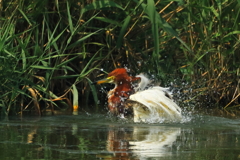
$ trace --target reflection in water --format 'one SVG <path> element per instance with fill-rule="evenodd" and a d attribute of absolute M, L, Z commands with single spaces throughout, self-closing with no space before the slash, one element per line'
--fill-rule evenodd
<path fill-rule="evenodd" d="M 36 135 L 37 131 L 37 129 L 34 129 L 30 131 L 29 132 L 27 136 L 27 143 L 29 144 L 33 143 L 34 136 Z"/>
<path fill-rule="evenodd" d="M 129 142 L 131 146 L 130 148 L 133 152 L 135 154 L 140 158 L 145 157 L 159 157 L 169 155 L 171 155 L 171 149 L 173 144 L 176 140 L 177 138 L 180 134 L 181 129 L 179 128 L 172 128 L 161 126 L 152 126 L 150 127 L 135 127 L 134 130 L 133 135 L 133 139 L 134 141 Z"/>
<path fill-rule="evenodd" d="M 27 159 L 97 159 L 160 159 L 168 160 L 173 159 L 201 159 L 208 160 L 216 159 L 220 160 L 229 159 L 236 159 L 240 157 L 240 130 L 239 128 L 240 120 L 233 120 L 225 118 L 209 116 L 195 117 L 191 122 L 183 124 L 137 124 L 129 122 L 120 122 L 101 115 L 96 114 L 89 116 L 84 115 L 70 116 L 58 116 L 44 117 L 37 119 L 30 119 L 16 120 L 0 121 L 0 159 Z"/>
<path fill-rule="evenodd" d="M 131 135 L 130 133 L 128 129 L 128 131 L 125 129 L 120 127 L 120 128 L 114 126 L 110 126 L 109 129 L 106 144 L 106 148 L 111 154 L 112 152 L 114 157 L 128 158 L 130 156 L 130 152 L 128 151 L 129 146 L 128 137 L 129 139 Z"/>
<path fill-rule="evenodd" d="M 132 129 L 128 128 L 127 130 L 123 128 L 119 128 L 115 126 L 111 126 L 109 127 L 110 129 L 108 134 L 107 145 L 107 150 L 114 153 L 114 157 L 117 158 L 123 158 L 136 157 L 140 159 L 145 158 L 155 157 L 159 157 L 169 155 L 171 155 L 172 151 L 171 152 L 172 145 L 180 134 L 181 129 L 180 128 L 160 126 L 148 126 L 150 127 L 142 126 L 134 126 Z"/>

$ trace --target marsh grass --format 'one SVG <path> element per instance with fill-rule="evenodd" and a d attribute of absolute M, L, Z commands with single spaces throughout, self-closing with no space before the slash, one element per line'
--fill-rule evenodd
<path fill-rule="evenodd" d="M 25 111 L 32 112 L 39 115 L 45 110 L 53 111 L 57 109 L 68 111 L 76 110 L 90 103 L 95 106 L 91 109 L 97 109 L 98 98 L 104 97 L 98 91 L 98 87 L 90 84 L 102 74 L 102 70 L 110 71 L 117 67 L 128 67 L 133 75 L 142 72 L 147 73 L 164 84 L 177 78 L 187 82 L 195 95 L 187 100 L 191 101 L 200 100 L 207 97 L 213 103 L 221 104 L 226 109 L 239 107 L 239 68 L 240 64 L 239 47 L 239 4 L 238 0 L 228 1 L 202 1 L 198 0 L 190 1 L 155 1 L 151 0 L 143 1 L 109 1 L 105 0 L 91 1 L 57 1 L 51 2 L 37 0 L 33 2 L 17 0 L 7 1 L 0 1 L 1 14 L 0 25 L 0 77 L 1 88 L 0 109 L 2 115 L 21 114 Z"/>

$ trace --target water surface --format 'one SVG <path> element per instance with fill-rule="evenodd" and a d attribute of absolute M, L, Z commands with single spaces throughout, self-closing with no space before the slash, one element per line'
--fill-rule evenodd
<path fill-rule="evenodd" d="M 38 117 L 19 118 L 7 119 L 0 121 L 0 159 L 8 160 L 13 159 L 66 159 L 70 160 L 77 159 L 155 159 L 173 160 L 178 159 L 186 160 L 199 159 L 209 160 L 240 159 L 240 119 L 232 119 L 214 116 L 201 115 L 195 114 L 183 123 L 163 124 L 155 124 L 133 123 L 134 122 L 109 117 L 104 114 L 87 114 L 83 113 L 79 115 L 65 115 Z"/>

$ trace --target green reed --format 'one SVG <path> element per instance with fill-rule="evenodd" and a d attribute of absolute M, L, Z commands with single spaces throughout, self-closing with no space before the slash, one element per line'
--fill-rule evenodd
<path fill-rule="evenodd" d="M 133 74 L 144 72 L 154 76 L 154 78 L 161 81 L 163 85 L 177 78 L 187 81 L 196 94 L 191 100 L 206 96 L 214 102 L 222 103 L 227 108 L 231 106 L 238 106 L 239 88 L 239 68 L 240 64 L 239 47 L 239 4 L 238 0 L 228 1 L 202 1 L 198 0 L 190 1 L 155 1 L 151 0 L 131 1 L 109 1 L 105 0 L 91 1 L 57 1 L 51 2 L 38 0 L 33 2 L 18 0 L 4 1 L 0 3 L 1 12 L 0 27 L 0 60 L 1 90 L 0 110 L 2 114 L 20 114 L 24 111 L 40 114 L 45 110 L 51 109 L 52 113 L 55 109 L 70 110 L 75 106 L 84 108 L 85 104 L 97 104 L 99 98 L 106 96 L 98 93 L 96 86 L 90 84 L 102 74 L 99 68 L 109 72 L 116 67 L 128 67 Z"/>

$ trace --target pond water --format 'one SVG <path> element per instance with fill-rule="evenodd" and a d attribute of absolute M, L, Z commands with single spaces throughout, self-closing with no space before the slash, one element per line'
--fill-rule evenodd
<path fill-rule="evenodd" d="M 155 124 L 133 123 L 132 121 L 112 118 L 103 114 L 92 114 L 82 113 L 78 115 L 63 115 L 39 117 L 17 118 L 10 118 L 0 121 L 0 159 L 8 160 L 13 159 L 59 159 L 69 160 L 80 159 L 134 159 L 153 160 L 157 159 L 170 160 L 188 160 L 196 159 L 211 160 L 240 159 L 240 119 L 232 119 L 221 117 L 196 114 L 186 118 L 186 122 L 169 124 Z"/>

